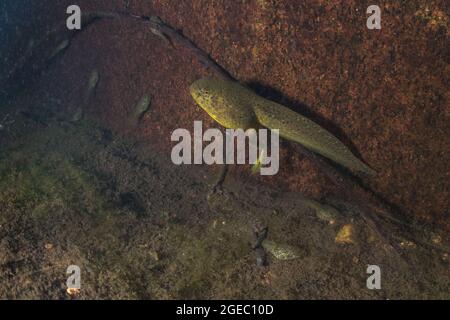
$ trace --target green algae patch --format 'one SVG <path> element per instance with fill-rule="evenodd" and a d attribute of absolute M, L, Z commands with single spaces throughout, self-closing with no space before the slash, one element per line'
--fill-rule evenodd
<path fill-rule="evenodd" d="M 22 210 L 26 210 L 30 216 L 36 219 L 44 218 L 48 215 L 59 215 L 68 207 L 82 201 L 87 212 L 98 212 L 102 210 L 103 204 L 95 185 L 95 180 L 84 171 L 62 155 L 55 153 L 50 153 L 43 156 L 38 154 L 31 157 L 27 153 L 15 152 L 0 161 L 0 203 L 5 207 L 12 207 Z M 16 165 L 11 166 L 12 162 Z"/>

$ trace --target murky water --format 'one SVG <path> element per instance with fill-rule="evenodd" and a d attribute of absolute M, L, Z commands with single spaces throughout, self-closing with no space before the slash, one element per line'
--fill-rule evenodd
<path fill-rule="evenodd" d="M 0 87 L 0 297 L 8 299 L 90 299 L 323 299 L 380 299 L 431 298 L 446 299 L 450 298 L 449 238 L 446 212 L 434 209 L 445 207 L 447 184 L 435 179 L 447 154 L 437 143 L 428 147 L 432 156 L 442 152 L 442 159 L 420 171 L 424 140 L 405 129 L 403 150 L 398 139 L 385 144 L 386 131 L 428 121 L 423 130 L 425 138 L 445 140 L 446 99 L 441 95 L 439 73 L 433 78 L 437 99 L 419 95 L 427 83 L 418 83 L 416 103 L 432 100 L 438 116 L 417 114 L 414 120 L 391 108 L 384 119 L 376 110 L 363 112 L 342 106 L 359 99 L 349 83 L 357 83 L 359 68 L 346 70 L 339 74 L 346 79 L 332 95 L 337 97 L 318 101 L 305 94 L 305 101 L 312 106 L 326 102 L 333 107 L 322 119 L 322 108 L 302 113 L 329 131 L 363 159 L 368 158 L 379 172 L 377 178 L 362 176 L 351 185 L 358 193 L 345 192 L 323 173 L 333 167 L 341 178 L 350 174 L 326 159 L 323 163 L 291 143 L 281 142 L 280 174 L 270 178 L 253 175 L 251 165 L 232 165 L 221 186 L 214 188 L 221 165 L 176 165 L 172 162 L 170 134 L 177 128 L 192 129 L 194 120 L 203 120 L 205 126 L 220 128 L 189 96 L 189 84 L 207 73 L 187 45 L 148 28 L 146 19 L 124 18 L 100 19 L 75 35 L 65 29 L 66 2 L 33 4 L 20 1 L 5 1 L 0 4 Z M 295 78 L 303 77 L 303 86 L 311 85 L 308 75 L 317 75 L 310 64 L 317 63 L 293 37 L 285 47 L 286 24 L 291 21 L 286 5 L 258 0 L 242 8 L 259 14 L 259 23 L 241 21 L 248 34 L 234 30 L 230 12 L 217 5 L 211 5 L 206 19 L 220 25 L 212 34 L 199 33 L 188 22 L 186 35 L 257 93 L 297 111 L 290 75 L 279 75 L 270 66 L 277 63 L 279 71 L 291 66 L 301 51 L 305 62 Z M 332 41 L 321 39 L 315 46 L 343 41 L 341 32 L 354 32 L 354 47 L 345 47 L 338 68 L 331 59 L 316 68 L 335 70 L 352 63 L 352 50 L 361 57 L 371 49 L 363 47 L 362 32 L 341 25 Z M 179 22 L 196 5 L 186 1 L 178 11 L 156 1 L 151 11 L 137 0 L 128 10 L 137 15 L 158 15 L 169 24 Z M 448 15 L 437 0 L 424 18 L 436 44 L 441 43 Z M 228 58 L 232 49 L 255 62 L 255 73 L 250 77 Z M 89 3 L 81 1 L 85 12 L 108 12 L 123 8 L 123 1 Z M 274 22 L 267 39 L 248 44 L 270 16 Z M 68 288 L 67 267 L 74 265 L 81 278 L 81 287 Z M 322 3 L 300 19 L 304 28 L 311 14 L 329 16 L 332 8 Z M 413 93 L 403 96 L 401 90 L 383 94 L 387 103 L 393 99 L 408 101 Z M 401 65 L 387 78 L 398 77 L 400 82 L 410 71 Z M 324 34 L 324 25 L 310 26 L 306 33 Z M 316 76 L 318 91 L 331 88 Z M 424 12 L 419 3 L 412 2 L 409 11 Z M 415 187 L 421 190 L 412 190 L 410 181 L 432 181 Z M 284 51 L 278 53 L 274 41 L 278 36 Z M 436 46 L 438 60 L 436 66 L 446 58 Z M 373 271 L 381 270 L 381 279 L 371 277 Z M 368 189 L 373 197 L 360 199 Z M 396 161 L 402 164 L 400 171 L 394 171 Z M 335 129 L 341 126 L 351 138 Z M 370 204 L 368 199 L 381 202 L 380 206 Z M 372 139 L 361 139 L 374 133 L 379 133 Z M 337 95 L 346 86 L 346 94 Z"/>

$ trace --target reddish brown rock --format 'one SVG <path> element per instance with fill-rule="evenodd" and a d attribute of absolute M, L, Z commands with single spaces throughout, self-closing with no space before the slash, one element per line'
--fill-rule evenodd
<path fill-rule="evenodd" d="M 301 4 L 291 1 L 165 1 L 130 1 L 129 11 L 141 15 L 157 15 L 189 37 L 238 79 L 254 88 L 260 94 L 292 108 L 316 121 L 338 136 L 380 174 L 369 181 L 371 187 L 402 210 L 405 215 L 419 217 L 429 222 L 445 224 L 450 227 L 449 207 L 450 119 L 449 95 L 448 6 L 447 1 L 409 1 L 402 5 L 396 2 L 379 1 L 382 12 L 382 30 L 366 29 L 366 3 L 359 1 L 311 1 Z M 205 126 L 217 126 L 190 98 L 187 88 L 191 82 L 207 73 L 188 51 L 179 47 L 175 50 L 169 47 L 140 22 L 104 20 L 94 25 L 78 36 L 64 57 L 53 66 L 47 77 L 49 89 L 57 87 L 69 103 L 78 97 L 91 70 L 99 69 L 100 81 L 95 100 L 89 107 L 91 113 L 98 116 L 110 128 L 142 139 L 155 150 L 167 153 L 171 151 L 170 133 L 178 127 L 192 128 L 194 120 L 203 120 Z M 256 178 L 262 182 L 318 197 L 335 192 L 332 186 L 310 163 L 284 147 L 282 153 L 280 173 L 274 177 Z M 127 127 L 126 118 L 144 92 L 152 95 L 152 109 L 145 115 L 137 129 Z M 123 9 L 123 1 L 79 1 L 81 8 L 86 11 Z M 241 168 L 235 168 L 234 174 L 245 174 Z"/>

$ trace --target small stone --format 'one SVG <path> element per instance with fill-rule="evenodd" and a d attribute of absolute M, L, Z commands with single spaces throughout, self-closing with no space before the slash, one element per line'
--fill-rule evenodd
<path fill-rule="evenodd" d="M 416 244 L 415 243 L 411 241 L 406 240 L 401 242 L 400 241 L 400 246 L 403 248 L 410 249 L 414 249 L 416 248 Z"/>
<path fill-rule="evenodd" d="M 354 231 L 353 229 L 353 225 L 349 224 L 345 225 L 344 225 L 338 233 L 335 238 L 335 242 L 339 244 L 355 244 L 355 242 L 353 238 Z"/>
<path fill-rule="evenodd" d="M 435 244 L 441 244 L 442 242 L 442 237 L 438 234 L 432 234 L 431 237 L 432 242 Z"/>
<path fill-rule="evenodd" d="M 80 294 L 81 290 L 78 288 L 67 288 L 66 292 L 68 292 L 66 293 L 72 297 L 74 297 Z"/>
<path fill-rule="evenodd" d="M 159 261 L 160 259 L 160 257 L 157 251 L 156 250 L 152 250 L 150 251 L 150 255 L 155 261 Z"/>

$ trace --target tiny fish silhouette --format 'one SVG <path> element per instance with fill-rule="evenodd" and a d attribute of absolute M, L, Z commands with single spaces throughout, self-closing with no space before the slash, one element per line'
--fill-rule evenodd
<path fill-rule="evenodd" d="M 374 176 L 375 172 L 356 157 L 352 153 L 341 141 L 319 125 L 282 105 L 266 99 L 258 95 L 249 89 L 234 81 L 207 78 L 203 78 L 194 82 L 190 87 L 190 93 L 198 105 L 203 109 L 217 122 L 226 128 L 235 129 L 246 129 L 264 127 L 271 129 L 279 129 L 280 137 L 296 142 L 317 153 L 351 170 L 363 172 Z"/>

